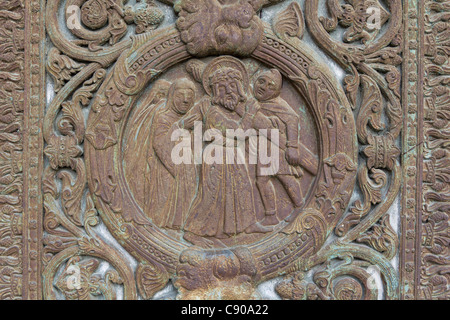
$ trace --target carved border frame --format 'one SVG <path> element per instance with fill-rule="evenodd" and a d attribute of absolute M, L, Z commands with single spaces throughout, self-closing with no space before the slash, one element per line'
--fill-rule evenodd
<path fill-rule="evenodd" d="M 442 92 L 443 88 L 449 89 L 444 79 L 449 76 L 448 59 L 444 52 L 448 49 L 448 37 L 441 38 L 442 32 L 446 30 L 444 17 L 450 11 L 438 1 L 404 1 L 404 47 L 403 82 L 402 90 L 404 114 L 403 151 L 403 183 L 401 220 L 400 277 L 400 298 L 405 299 L 449 299 L 450 295 L 443 278 L 445 271 L 449 266 L 449 247 L 442 242 L 449 231 L 449 227 L 445 212 L 447 212 L 450 199 L 443 172 L 448 170 L 448 144 L 450 137 L 445 127 L 442 111 L 449 92 Z"/>
<path fill-rule="evenodd" d="M 20 1 L 24 11 L 24 20 L 25 24 L 24 35 L 24 90 L 24 117 L 23 138 L 23 169 L 24 175 L 23 184 L 23 249 L 22 254 L 23 262 L 22 299 L 42 299 L 42 269 L 41 265 L 42 257 L 42 244 L 43 230 L 42 226 L 43 206 L 43 200 L 41 191 L 42 181 L 43 159 L 42 154 L 44 146 L 42 131 L 42 124 L 44 115 L 45 101 L 45 36 L 44 16 L 41 9 L 45 2 L 41 0 L 34 0 L 30 1 Z"/>
<path fill-rule="evenodd" d="M 442 273 L 449 265 L 448 247 L 438 248 L 436 241 L 440 235 L 448 233 L 448 224 L 443 223 L 441 212 L 448 210 L 449 194 L 441 191 L 442 172 L 447 168 L 442 153 L 448 157 L 449 133 L 439 124 L 442 116 L 441 110 L 448 96 L 445 79 L 449 72 L 442 62 L 443 52 L 448 51 L 448 44 L 439 37 L 445 30 L 445 17 L 449 10 L 437 1 L 404 0 L 403 5 L 403 38 L 404 52 L 402 98 L 402 105 L 404 112 L 403 151 L 402 156 L 403 168 L 401 204 L 400 279 L 399 290 L 401 299 L 449 299 L 449 293 L 442 285 Z M 0 224 L 9 230 L 11 240 L 2 244 L 0 255 L 6 262 L 6 276 L 2 280 L 8 289 L 2 293 L 1 299 L 42 299 L 42 260 L 43 208 L 42 173 L 44 161 L 43 118 L 45 106 L 45 23 L 44 16 L 45 0 L 18 0 L 14 1 L 0 1 L 0 7 L 13 26 L 8 32 L 9 49 L 2 49 L 2 54 L 11 49 L 16 56 L 16 63 L 4 63 L 0 68 L 5 77 L 2 81 L 13 82 L 13 86 L 2 83 L 0 91 L 14 100 L 14 127 L 0 126 L 0 134 L 11 144 L 7 150 L 2 150 L 6 165 L 11 168 L 12 183 L 7 171 L 1 175 L 3 179 L 0 193 L 2 218 Z"/>
<path fill-rule="evenodd" d="M 121 56 L 112 75 L 99 90 L 98 94 L 89 117 L 86 136 L 89 142 L 85 149 L 89 184 L 94 193 L 94 200 L 100 209 L 103 220 L 111 231 L 138 259 L 164 266 L 170 274 L 175 274 L 177 259 L 181 252 L 189 248 L 160 233 L 155 226 L 145 227 L 150 224 L 127 191 L 120 163 L 122 146 L 122 134 L 126 125 L 126 116 L 136 101 L 135 96 L 158 74 L 190 57 L 181 41 L 179 32 L 174 28 L 166 28 L 153 35 L 151 39 L 134 39 L 133 49 Z M 297 258 L 305 259 L 317 251 L 338 223 L 344 211 L 340 208 L 331 214 L 316 209 L 313 199 L 322 197 L 319 186 L 323 185 L 332 186 L 333 191 L 326 194 L 333 202 L 342 201 L 342 207 L 347 207 L 356 178 L 357 149 L 356 144 L 356 130 L 350 107 L 344 96 L 344 92 L 333 85 L 325 72 L 321 71 L 311 53 L 303 51 L 293 44 L 285 42 L 271 34 L 270 28 L 266 27 L 264 39 L 251 57 L 278 68 L 290 78 L 297 91 L 305 97 L 316 119 L 322 143 L 320 162 L 315 189 L 304 209 L 304 215 L 291 225 L 259 242 L 246 246 L 252 252 L 257 263 L 263 279 L 270 276 L 274 277 L 283 270 L 290 268 Z M 116 107 L 108 103 L 104 93 L 130 96 L 124 104 Z M 347 165 L 342 171 L 345 177 L 337 182 L 331 177 L 337 166 L 335 161 L 341 161 Z M 103 131 L 112 124 L 106 136 Z M 288 61 L 287 57 L 295 57 L 294 61 Z M 344 139 L 338 137 L 350 137 Z"/>

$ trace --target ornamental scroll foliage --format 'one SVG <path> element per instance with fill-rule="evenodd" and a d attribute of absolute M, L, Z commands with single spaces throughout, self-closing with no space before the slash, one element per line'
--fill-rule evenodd
<path fill-rule="evenodd" d="M 448 86 L 450 77 L 449 58 L 450 54 L 448 37 L 449 29 L 448 17 L 450 10 L 448 2 L 430 1 L 425 1 L 426 14 L 425 19 L 425 70 L 426 74 L 424 87 L 425 99 L 425 117 L 424 132 L 426 144 L 425 149 L 423 197 L 424 201 L 423 232 L 422 253 L 421 284 L 420 297 L 426 299 L 449 299 L 450 241 L 449 227 L 450 199 L 450 146 L 448 142 L 450 137 L 450 112 Z"/>
<path fill-rule="evenodd" d="M 401 172 L 399 163 L 400 151 L 397 141 L 402 129 L 402 114 L 400 90 L 401 74 L 399 69 L 402 62 L 402 3 L 397 0 L 382 1 L 374 0 L 349 0 L 345 1 L 327 0 L 328 17 L 319 16 L 319 0 L 305 1 L 305 17 L 307 29 L 319 47 L 339 64 L 347 73 L 343 85 L 354 112 L 361 153 L 361 158 L 357 174 L 361 198 L 356 200 L 335 230 L 338 239 L 322 249 L 308 261 L 299 261 L 297 266 L 276 289 L 280 296 L 285 299 L 377 299 L 378 295 L 374 290 L 373 277 L 367 277 L 367 269 L 370 264 L 377 266 L 386 286 L 386 298 L 396 298 L 398 287 L 397 279 L 389 261 L 396 256 L 399 244 L 398 236 L 391 226 L 388 212 L 399 193 L 401 182 Z M 297 6 L 291 6 L 277 17 L 276 21 L 288 21 L 298 10 Z M 321 269 L 314 271 L 313 281 L 306 281 L 305 272 L 322 263 Z M 286 41 L 299 42 L 298 35 L 291 31 Z M 341 40 L 332 34 L 340 30 L 344 31 Z M 317 198 L 318 203 L 327 203 L 323 198 Z M 301 26 L 303 18 L 299 17 L 297 25 Z M 378 24 L 378 28 L 373 27 L 374 17 Z M 340 203 L 329 203 L 331 209 Z M 344 251 L 343 255 L 335 254 Z"/>
<path fill-rule="evenodd" d="M 332 169 L 334 179 L 338 179 L 344 170 L 358 171 L 358 179 L 363 198 L 356 201 L 336 229 L 337 240 L 306 261 L 299 261 L 285 281 L 278 285 L 277 290 L 281 297 L 293 299 L 313 298 L 328 299 L 377 299 L 379 290 L 368 272 L 369 266 L 377 266 L 385 284 L 386 298 L 397 297 L 397 279 L 389 260 L 397 254 L 398 238 L 389 223 L 388 209 L 392 206 L 400 187 L 399 149 L 396 143 L 401 131 L 402 115 L 400 96 L 401 32 L 401 0 L 391 0 L 380 3 L 376 0 L 348 0 L 343 4 L 336 0 L 327 0 L 329 17 L 318 17 L 319 0 L 305 1 L 304 13 L 298 2 L 293 2 L 273 20 L 274 33 L 286 42 L 299 46 L 305 30 L 309 31 L 318 45 L 344 68 L 348 74 L 344 81 L 347 97 L 353 108 L 362 158 L 359 168 L 349 165 L 345 158 L 328 159 L 325 164 Z M 127 0 L 56 0 L 48 3 L 46 9 L 47 33 L 54 46 L 49 53 L 47 70 L 54 78 L 57 94 L 47 109 L 44 126 L 45 154 L 50 164 L 44 172 L 45 227 L 44 252 L 44 294 L 46 299 L 55 299 L 57 289 L 68 299 L 91 299 L 99 294 L 110 300 L 116 298 L 113 288 L 119 284 L 124 286 L 124 299 L 137 299 L 135 276 L 122 254 L 103 241 L 96 233 L 95 228 L 100 222 L 90 194 L 87 190 L 86 168 L 83 157 L 83 148 L 86 132 L 86 121 L 83 109 L 89 107 L 94 96 L 107 77 L 107 70 L 132 43 L 126 36 L 129 25 L 136 25 L 135 33 L 148 33 L 162 22 L 162 12 L 153 1 L 139 1 L 135 7 L 127 6 Z M 142 296 L 149 298 L 168 281 L 165 274 L 157 270 L 158 266 L 140 265 L 137 274 L 137 286 Z M 368 9 L 373 7 L 380 11 L 380 25 L 388 25 L 382 33 L 368 25 Z M 81 29 L 57 24 L 60 5 L 65 5 L 67 22 L 80 23 Z M 333 203 L 327 203 L 327 194 L 315 199 L 318 207 L 329 206 L 330 212 L 340 205 L 339 199 Z M 102 277 L 96 274 L 100 260 L 108 261 L 114 269 Z M 346 29 L 342 41 L 337 40 L 330 34 L 339 28 Z M 80 8 L 79 20 L 71 20 L 70 5 Z M 112 104 L 121 97 L 107 96 L 104 101 L 116 106 L 120 117 L 120 103 Z M 311 283 L 303 274 L 318 266 Z M 79 282 L 75 285 L 69 283 L 73 280 L 74 270 L 79 270 Z M 69 40 L 62 29 L 68 29 L 76 40 Z M 281 1 L 259 1 L 272 4 Z M 60 276 L 54 278 L 59 270 L 63 270 Z M 174 4 L 169 0 L 161 2 Z"/>
<path fill-rule="evenodd" d="M 398 162 L 400 151 L 396 143 L 402 128 L 402 112 L 400 98 L 400 72 L 398 68 L 401 63 L 401 1 L 385 1 L 390 13 L 377 1 L 346 1 L 346 5 L 336 6 L 336 1 L 327 1 L 331 19 L 317 16 L 317 2 L 313 1 L 306 4 L 308 22 L 311 26 L 311 33 L 321 47 L 335 59 L 350 74 L 343 79 L 348 98 L 355 110 L 358 137 L 366 164 L 358 170 L 359 186 L 364 196 L 363 200 L 357 200 L 351 210 L 351 214 L 347 216 L 337 228 L 336 234 L 349 242 L 355 240 L 359 234 L 366 231 L 385 215 L 386 211 L 392 204 L 399 191 L 400 172 Z M 333 39 L 329 33 L 337 27 L 330 28 L 331 21 L 339 20 L 347 32 L 355 32 L 352 28 L 367 33 L 370 8 L 374 8 L 380 11 L 379 22 L 381 28 L 385 22 L 388 28 L 383 34 L 376 37 L 349 38 L 344 34 L 344 43 Z M 391 177 L 387 193 L 383 195 L 382 190 L 387 187 L 389 173 Z M 325 46 L 326 41 L 331 42 L 337 46 Z M 359 39 L 362 44 L 356 44 Z M 376 209 L 381 207 L 385 210 Z"/>
<path fill-rule="evenodd" d="M 23 184 L 24 180 L 22 164 L 23 151 L 24 97 L 25 81 L 23 76 L 24 68 L 24 47 L 23 43 L 25 24 L 23 3 L 19 1 L 9 1 L 1 0 L 0 5 L 0 22 L 2 26 L 0 33 L 0 173 L 0 275 L 0 299 L 16 300 L 22 298 L 22 232 L 23 226 L 22 222 L 23 210 L 22 200 L 23 196 Z"/>
<path fill-rule="evenodd" d="M 44 224 L 44 298 L 55 299 L 57 290 L 67 299 L 89 300 L 99 296 L 110 300 L 117 299 L 115 286 L 119 285 L 123 286 L 123 298 L 128 299 L 137 299 L 137 290 L 133 271 L 122 254 L 100 238 L 94 228 L 101 224 L 91 196 L 87 189 L 86 167 L 83 157 L 83 147 L 86 130 L 86 119 L 83 109 L 89 107 L 93 97 L 106 78 L 106 69 L 114 63 L 122 52 L 131 46 L 131 41 L 126 39 L 129 25 L 135 25 L 135 33 L 149 32 L 158 27 L 164 18 L 163 13 L 153 1 L 140 1 L 134 6 L 126 5 L 128 0 L 62 0 L 48 2 L 46 9 L 47 33 L 54 46 L 48 53 L 47 70 L 54 80 L 56 95 L 48 107 L 44 123 L 45 155 L 50 162 L 44 173 L 44 205 L 45 209 Z M 66 25 L 57 24 L 60 6 L 64 6 L 66 14 Z M 112 268 L 103 276 L 98 274 L 100 264 L 104 261 L 108 262 Z M 68 30 L 76 40 L 70 40 L 64 35 Z M 55 278 L 60 269 L 59 277 Z"/>

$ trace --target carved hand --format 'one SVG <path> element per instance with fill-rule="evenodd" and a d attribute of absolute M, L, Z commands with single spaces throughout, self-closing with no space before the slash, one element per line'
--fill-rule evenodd
<path fill-rule="evenodd" d="M 257 101 L 253 99 L 252 99 L 248 101 L 246 107 L 246 111 L 248 114 L 253 116 L 259 111 L 260 107 L 259 103 L 257 103 Z"/>
<path fill-rule="evenodd" d="M 300 156 L 297 148 L 288 148 L 286 152 L 286 158 L 289 164 L 295 166 L 299 166 L 301 163 Z"/>
<path fill-rule="evenodd" d="M 194 127 L 195 122 L 197 119 L 197 115 L 193 114 L 194 115 L 191 115 L 181 119 L 179 122 L 178 126 L 181 128 L 187 129 L 188 130 L 192 130 Z"/>

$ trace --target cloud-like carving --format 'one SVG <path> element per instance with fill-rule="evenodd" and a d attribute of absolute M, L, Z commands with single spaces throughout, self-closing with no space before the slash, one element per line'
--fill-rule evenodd
<path fill-rule="evenodd" d="M 177 26 L 181 33 L 182 41 L 186 43 L 190 54 L 200 57 L 217 54 L 227 54 L 239 56 L 247 56 L 253 52 L 261 41 L 263 34 L 263 25 L 257 14 L 260 8 L 260 4 L 255 4 L 255 1 L 247 0 L 180 0 L 174 6 L 179 15 Z"/>

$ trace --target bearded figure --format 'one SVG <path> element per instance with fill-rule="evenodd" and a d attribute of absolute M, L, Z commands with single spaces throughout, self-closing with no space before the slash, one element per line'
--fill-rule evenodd
<path fill-rule="evenodd" d="M 203 85 L 208 95 L 197 104 L 177 125 L 189 130 L 193 128 L 196 120 L 204 123 L 205 138 L 210 138 L 203 147 L 204 160 L 201 167 L 199 190 L 191 208 L 184 228 L 185 234 L 185 239 L 197 245 L 208 247 L 220 245 L 220 239 L 226 239 L 242 233 L 262 233 L 271 232 L 271 228 L 262 226 L 257 220 L 255 206 L 257 194 L 254 187 L 256 183 L 251 178 L 248 166 L 237 161 L 229 161 L 229 157 L 214 155 L 215 162 L 208 161 L 208 157 L 212 156 L 210 150 L 217 150 L 229 145 L 227 139 L 227 130 L 250 129 L 253 123 L 253 119 L 258 111 L 258 104 L 254 99 L 247 96 L 249 86 L 248 77 L 245 67 L 241 62 L 231 57 L 222 57 L 211 62 L 205 70 L 203 77 Z"/>

